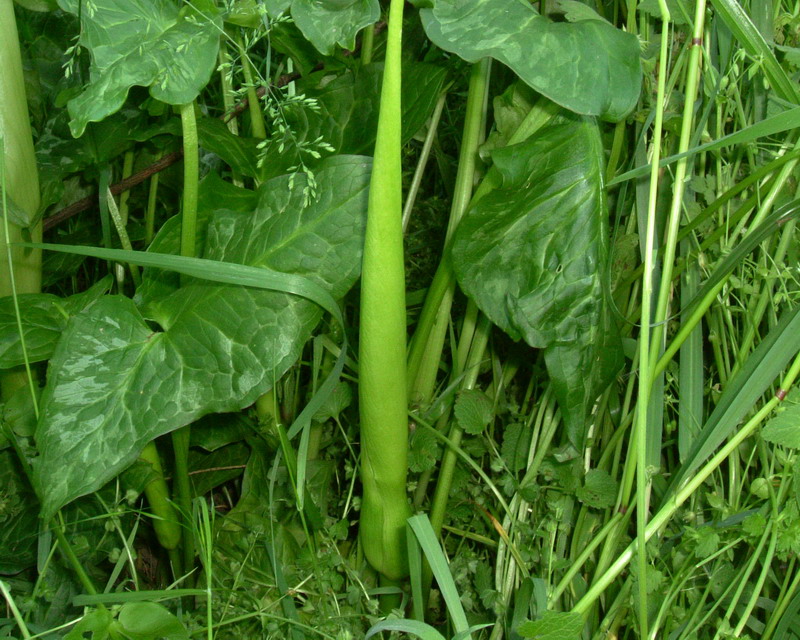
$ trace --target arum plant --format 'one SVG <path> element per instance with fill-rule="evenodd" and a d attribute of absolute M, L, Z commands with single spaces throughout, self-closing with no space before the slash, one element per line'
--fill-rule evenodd
<path fill-rule="evenodd" d="M 401 163 L 401 56 L 403 0 L 391 0 L 385 62 L 369 201 L 362 270 L 359 357 L 359 397 L 361 432 L 361 473 L 363 492 L 360 526 L 360 540 L 368 561 L 388 580 L 398 580 L 407 574 L 407 563 L 404 540 L 406 519 L 411 515 L 406 493 L 408 425 L 407 411 L 405 288 L 402 224 Z"/>
<path fill-rule="evenodd" d="M 42 224 L 38 218 L 40 197 L 38 176 L 27 106 L 22 64 L 12 0 L 3 0 L 0 4 L 0 138 L 3 146 L 2 161 L 5 167 L 5 178 L 2 193 L 6 204 L 4 209 L 8 233 L 0 233 L 0 297 L 12 294 L 12 282 L 18 293 L 35 293 L 41 289 L 41 251 L 10 246 L 21 241 L 41 241 Z M 3 371 L 0 380 L 4 400 L 18 389 L 28 384 L 28 376 L 23 370 Z"/>

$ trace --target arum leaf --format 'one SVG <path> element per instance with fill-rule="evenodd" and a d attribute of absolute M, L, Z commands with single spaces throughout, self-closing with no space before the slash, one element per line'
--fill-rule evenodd
<path fill-rule="evenodd" d="M 291 7 L 291 14 L 297 26 L 308 40 L 324 55 L 333 55 L 336 45 L 352 51 L 355 47 L 355 37 L 361 29 L 378 21 L 380 17 L 380 4 L 378 0 L 293 0 Z"/>
<path fill-rule="evenodd" d="M 202 12 L 190 5 L 182 9 L 180 4 L 167 0 L 92 0 L 91 4 L 79 0 L 58 0 L 61 8 L 80 17 L 82 29 L 79 42 L 91 52 L 90 82 L 81 94 L 68 103 L 72 136 L 81 137 L 88 122 L 98 122 L 121 108 L 132 86 L 149 87 L 151 96 L 174 106 L 192 102 L 207 84 L 215 67 L 222 21 L 212 3 L 204 3 Z"/>
<path fill-rule="evenodd" d="M 433 9 L 421 9 L 420 14 L 427 35 L 436 45 L 473 63 L 484 57 L 491 57 L 507 65 L 529 86 L 568 110 L 581 114 L 598 116 L 611 121 L 620 121 L 634 108 L 639 96 L 641 81 L 639 46 L 637 38 L 596 19 L 567 22 L 553 22 L 537 13 L 531 6 L 518 0 L 435 0 Z"/>
<path fill-rule="evenodd" d="M 608 232 L 602 180 L 602 149 L 596 124 L 585 118 L 548 125 L 534 139 L 493 152 L 494 163 L 502 177 L 502 185 L 482 198 L 468 210 L 456 231 L 452 253 L 455 272 L 463 290 L 493 322 L 515 339 L 523 339 L 531 346 L 545 349 L 546 362 L 567 427 L 570 441 L 580 450 L 585 436 L 585 420 L 590 404 L 613 377 L 621 363 L 621 344 L 606 304 L 605 278 L 608 248 Z"/>
<path fill-rule="evenodd" d="M 70 321 L 52 359 L 36 436 L 40 456 L 34 460 L 34 482 L 41 499 L 45 519 L 62 505 L 98 488 L 131 464 L 147 442 L 208 414 L 237 411 L 255 402 L 296 360 L 322 315 L 321 308 L 304 297 L 249 287 L 222 285 L 204 280 L 191 280 L 183 287 L 146 305 L 147 316 L 161 327 L 155 330 L 132 301 L 121 297 L 104 297 Z M 338 157 L 322 165 L 316 175 L 320 199 L 304 209 L 302 176 L 295 177 L 295 189 L 289 189 L 290 175 L 277 178 L 265 185 L 255 211 L 218 210 L 209 221 L 205 254 L 208 259 L 262 267 L 305 278 L 335 297 L 343 296 L 359 274 L 370 164 L 364 157 Z"/>
<path fill-rule="evenodd" d="M 110 286 L 111 278 L 107 276 L 85 292 L 71 296 L 67 300 L 51 294 L 23 294 L 18 296 L 20 317 L 28 361 L 32 363 L 48 359 L 52 354 L 58 341 L 70 318 L 106 292 Z M 12 368 L 21 365 L 25 362 L 13 298 L 9 296 L 0 299 L 0 369 Z"/>

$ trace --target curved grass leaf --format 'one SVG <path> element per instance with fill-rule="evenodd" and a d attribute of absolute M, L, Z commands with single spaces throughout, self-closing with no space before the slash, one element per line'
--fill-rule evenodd
<path fill-rule="evenodd" d="M 81 137 L 88 122 L 98 122 L 121 108 L 132 86 L 149 87 L 152 97 L 172 105 L 191 103 L 206 85 L 215 67 L 222 21 L 212 3 L 204 3 L 202 12 L 189 5 L 183 8 L 170 0 L 93 0 L 89 3 L 78 0 L 59 0 L 61 8 L 80 17 L 82 29 L 79 43 L 91 52 L 91 80 L 82 93 L 69 102 L 70 127 L 74 137 Z"/>
<path fill-rule="evenodd" d="M 465 612 L 461 603 L 457 588 L 450 572 L 448 562 L 428 518 L 424 513 L 408 518 L 407 523 L 422 550 L 436 580 L 448 610 L 453 627 L 456 633 L 468 632 L 470 627 Z"/>
<path fill-rule="evenodd" d="M 531 6 L 517 0 L 436 0 L 432 9 L 422 9 L 420 13 L 426 33 L 436 45 L 473 63 L 484 57 L 491 57 L 507 65 L 527 84 L 556 103 L 571 111 L 581 114 L 599 116 L 610 121 L 619 121 L 633 109 L 639 96 L 641 81 L 639 43 L 635 36 L 623 32 L 602 21 L 553 22 L 537 13 Z"/>
<path fill-rule="evenodd" d="M 359 273 L 370 164 L 364 157 L 339 157 L 325 164 L 317 174 L 320 199 L 303 209 L 302 177 L 295 177 L 295 190 L 289 187 L 290 175 L 275 179 L 264 192 L 255 212 L 245 215 L 227 210 L 216 211 L 209 224 L 205 259 L 81 248 L 83 253 L 176 270 L 205 280 L 191 280 L 178 290 L 149 304 L 149 315 L 164 330 L 154 330 L 131 300 L 119 297 L 105 297 L 71 320 L 53 356 L 36 436 L 40 456 L 34 460 L 34 481 L 41 499 L 44 518 L 77 496 L 93 491 L 131 464 L 146 443 L 212 412 L 237 411 L 255 402 L 296 360 L 322 314 L 322 307 L 342 319 L 334 298 L 342 296 L 355 281 Z M 292 436 L 312 417 L 336 382 L 329 378 L 322 386 L 316 404 L 309 404 L 290 430 Z M 246 286 L 220 286 L 207 280 L 223 281 Z"/>
<path fill-rule="evenodd" d="M 397 631 L 411 634 L 423 640 L 447 640 L 435 628 L 421 621 L 404 619 L 404 620 L 391 619 L 378 622 L 370 628 L 365 636 L 365 640 L 385 631 Z"/>
<path fill-rule="evenodd" d="M 784 314 L 778 323 L 761 342 L 746 361 L 739 373 L 728 383 L 714 410 L 695 439 L 693 446 L 672 482 L 666 496 L 675 493 L 712 453 L 726 440 L 787 365 L 800 349 L 800 305 Z"/>
<path fill-rule="evenodd" d="M 582 446 L 587 406 L 610 381 L 621 363 L 621 346 L 607 306 L 603 281 L 608 251 L 608 234 L 602 178 L 602 149 L 596 124 L 586 118 L 548 126 L 529 141 L 493 152 L 494 163 L 502 177 L 502 186 L 480 199 L 465 215 L 454 236 L 453 263 L 460 286 L 488 317 L 516 340 L 522 338 L 531 346 L 545 349 L 546 362 L 568 430 L 569 439 L 578 449 Z"/>

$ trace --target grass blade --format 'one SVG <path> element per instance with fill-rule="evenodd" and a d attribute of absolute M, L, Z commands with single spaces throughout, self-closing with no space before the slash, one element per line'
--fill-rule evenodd
<path fill-rule="evenodd" d="M 407 519 L 407 524 L 411 529 L 416 537 L 425 555 L 429 565 L 436 579 L 450 615 L 456 633 L 466 632 L 469 639 L 469 625 L 456 587 L 449 569 L 448 562 L 441 548 L 428 518 L 426 514 L 420 514 Z"/>

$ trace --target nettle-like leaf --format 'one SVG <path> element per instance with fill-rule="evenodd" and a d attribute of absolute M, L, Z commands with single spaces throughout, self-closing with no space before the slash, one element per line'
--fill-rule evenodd
<path fill-rule="evenodd" d="M 469 389 L 459 393 L 454 405 L 454 414 L 461 428 L 466 432 L 473 435 L 481 433 L 488 425 L 494 416 L 493 405 L 491 400 L 481 390 Z"/>
<path fill-rule="evenodd" d="M 146 443 L 210 413 L 238 411 L 254 402 L 296 361 L 322 315 L 322 309 L 305 298 L 277 292 L 192 280 L 182 287 L 145 305 L 144 315 L 129 298 L 104 297 L 70 321 L 52 359 L 35 438 L 41 455 L 34 462 L 34 483 L 42 501 L 43 516 L 48 519 L 60 506 L 103 485 L 133 462 Z M 343 296 L 359 275 L 370 168 L 369 159 L 361 157 L 336 157 L 323 164 L 316 175 L 320 198 L 304 209 L 303 176 L 282 176 L 264 185 L 255 211 L 216 210 L 208 225 L 204 258 L 267 268 L 307 277 L 336 297 Z M 146 317 L 161 326 L 156 330 Z"/>
<path fill-rule="evenodd" d="M 577 489 L 576 494 L 579 500 L 588 506 L 600 509 L 604 509 L 612 507 L 615 504 L 618 488 L 616 480 L 606 471 L 599 469 L 593 469 L 588 471 L 585 477 L 583 486 Z"/>
<path fill-rule="evenodd" d="M 523 339 L 531 346 L 545 349 L 545 360 L 567 428 L 570 442 L 580 450 L 584 441 L 587 410 L 600 391 L 609 384 L 622 362 L 620 339 L 606 302 L 607 292 L 604 283 L 608 253 L 608 234 L 602 175 L 602 148 L 596 122 L 576 117 L 547 126 L 531 140 L 493 152 L 492 157 L 502 177 L 502 186 L 486 195 L 467 211 L 455 234 L 452 253 L 454 268 L 461 288 L 491 320 L 515 339 Z"/>
<path fill-rule="evenodd" d="M 71 132 L 76 137 L 80 137 L 88 123 L 102 120 L 121 108 L 132 86 L 148 87 L 153 97 L 168 104 L 175 105 L 190 103 L 207 84 L 216 64 L 222 20 L 213 4 L 209 2 L 182 5 L 172 0 L 93 0 L 89 3 L 78 0 L 58 0 L 61 8 L 82 18 L 79 44 L 91 52 L 90 82 L 81 94 L 68 103 Z"/>
<path fill-rule="evenodd" d="M 764 440 L 783 446 L 796 449 L 800 449 L 800 390 L 796 387 L 791 390 L 783 401 L 774 415 L 763 428 L 761 434 Z"/>
<path fill-rule="evenodd" d="M 639 43 L 636 37 L 597 19 L 568 22 L 554 22 L 538 14 L 529 4 L 515 0 L 435 0 L 433 9 L 421 9 L 420 14 L 427 36 L 439 47 L 473 63 L 484 57 L 491 57 L 507 65 L 527 84 L 556 103 L 571 111 L 581 114 L 598 116 L 611 121 L 620 121 L 633 109 L 638 99 L 641 83 Z"/>

